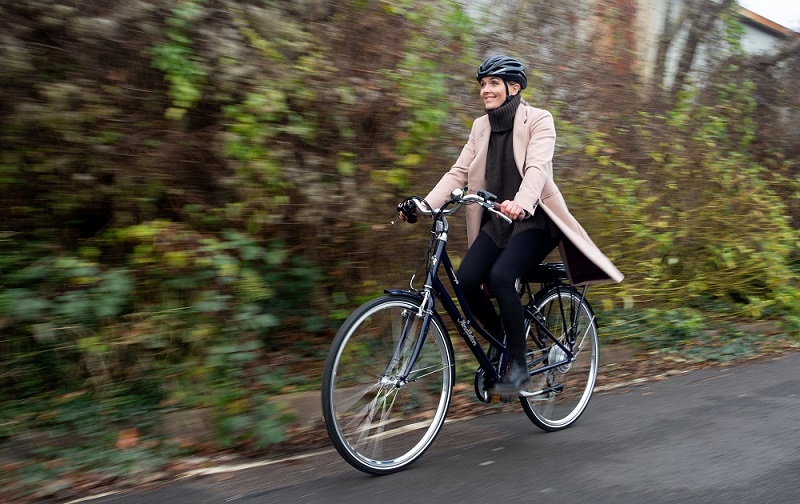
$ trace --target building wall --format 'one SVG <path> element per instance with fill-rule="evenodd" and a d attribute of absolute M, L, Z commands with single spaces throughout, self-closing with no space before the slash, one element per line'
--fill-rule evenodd
<path fill-rule="evenodd" d="M 637 21 L 637 29 L 639 33 L 637 50 L 640 60 L 640 76 L 644 82 L 652 82 L 657 53 L 658 42 L 668 19 L 677 19 L 687 3 L 683 0 L 638 0 L 639 14 Z M 777 52 L 787 39 L 800 36 L 799 34 L 752 12 L 743 8 L 739 8 L 743 29 L 741 48 L 748 55 L 767 54 Z M 664 85 L 670 85 L 675 74 L 679 56 L 685 43 L 687 32 L 684 30 L 677 35 L 678 39 L 669 52 Z M 697 77 L 701 76 L 712 55 L 716 55 L 724 48 L 716 47 L 701 47 L 696 55 L 694 71 Z M 601 3 L 605 0 L 594 0 Z"/>
<path fill-rule="evenodd" d="M 664 30 L 667 19 L 678 19 L 686 4 L 686 0 L 632 0 L 636 5 L 635 21 L 631 64 L 644 85 L 653 83 L 659 40 Z M 746 54 L 762 54 L 777 51 L 785 40 L 799 35 L 742 7 L 739 12 L 742 17 L 744 32 L 741 42 L 742 48 Z M 628 4 L 619 0 L 582 0 L 587 8 L 581 14 L 592 12 L 581 25 L 585 27 L 585 33 L 575 33 L 576 38 L 586 40 L 595 39 L 604 44 L 617 37 L 609 37 L 608 27 L 600 26 L 609 11 Z M 461 0 L 467 13 L 478 21 L 482 29 L 488 29 L 487 18 L 507 9 L 513 10 L 525 7 L 527 2 L 516 0 Z M 687 35 L 687 28 L 677 33 L 677 41 L 671 45 L 667 60 L 664 85 L 671 85 Z M 719 55 L 723 47 L 700 47 L 695 57 L 694 78 L 702 81 L 704 69 L 709 67 L 709 58 Z M 620 50 L 609 45 L 609 51 Z M 498 34 L 499 41 L 505 38 L 503 34 Z"/>

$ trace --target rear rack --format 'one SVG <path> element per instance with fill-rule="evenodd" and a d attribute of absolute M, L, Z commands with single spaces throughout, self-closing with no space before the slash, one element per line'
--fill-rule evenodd
<path fill-rule="evenodd" d="M 545 262 L 536 266 L 532 272 L 531 272 L 522 279 L 525 283 L 549 283 L 568 279 L 565 263 L 561 262 Z"/>

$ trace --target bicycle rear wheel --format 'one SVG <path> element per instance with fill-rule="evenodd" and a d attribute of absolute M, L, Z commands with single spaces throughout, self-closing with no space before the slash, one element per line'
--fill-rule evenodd
<path fill-rule="evenodd" d="M 329 437 L 342 457 L 356 468 L 371 474 L 386 474 L 404 469 L 422 455 L 432 443 L 442 426 L 449 405 L 454 377 L 454 359 L 452 345 L 440 317 L 434 313 L 419 354 L 405 380 L 401 377 L 409 364 L 420 337 L 422 319 L 418 317 L 420 301 L 412 296 L 387 295 L 368 302 L 353 313 L 345 322 L 335 337 L 324 368 L 322 391 L 322 410 Z"/>
<path fill-rule="evenodd" d="M 570 339 L 574 338 L 574 343 L 571 347 L 575 358 L 569 362 L 563 349 L 548 339 L 544 349 L 529 350 L 528 359 L 531 369 L 552 364 L 564 363 L 552 369 L 532 376 L 530 385 L 520 398 L 524 411 L 534 424 L 546 431 L 555 431 L 567 428 L 577 420 L 586 408 L 593 392 L 598 369 L 598 344 L 597 327 L 594 315 L 589 305 L 574 288 L 562 285 L 547 291 L 536 304 L 536 308 L 541 316 L 540 321 L 561 344 L 570 349 Z M 537 326 L 531 321 L 529 336 L 536 337 Z"/>

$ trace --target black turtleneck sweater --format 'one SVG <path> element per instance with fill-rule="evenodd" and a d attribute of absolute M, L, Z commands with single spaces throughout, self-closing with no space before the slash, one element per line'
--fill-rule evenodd
<path fill-rule="evenodd" d="M 513 144 L 513 128 L 515 115 L 522 97 L 518 94 L 513 96 L 497 109 L 488 110 L 487 113 L 491 128 L 491 133 L 487 155 L 486 175 L 487 185 L 486 189 L 497 196 L 497 201 L 513 200 L 519 189 L 522 179 L 514 159 Z M 553 231 L 554 227 L 544 211 L 535 211 L 534 216 L 509 224 L 488 212 L 484 212 L 481 230 L 487 233 L 499 248 L 505 248 L 513 235 L 520 232 L 531 229 L 549 229 Z"/>

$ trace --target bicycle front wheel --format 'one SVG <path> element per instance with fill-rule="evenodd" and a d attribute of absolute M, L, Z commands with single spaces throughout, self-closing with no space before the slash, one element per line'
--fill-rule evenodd
<path fill-rule="evenodd" d="M 567 348 L 571 348 L 575 358 L 570 362 L 565 351 L 550 339 L 545 338 L 545 348 L 529 351 L 528 358 L 533 371 L 538 367 L 562 363 L 552 369 L 532 376 L 528 393 L 523 393 L 520 398 L 524 410 L 534 424 L 546 431 L 556 431 L 569 427 L 579 418 L 588 404 L 594 389 L 598 366 L 598 344 L 597 327 L 594 315 L 589 305 L 575 289 L 564 285 L 547 291 L 536 304 L 539 319 L 555 339 Z M 529 336 L 536 337 L 537 325 L 531 321 Z"/>
<path fill-rule="evenodd" d="M 440 317 L 434 312 L 426 335 L 421 335 L 422 319 L 418 317 L 420 301 L 412 296 L 387 295 L 368 302 L 353 313 L 345 322 L 335 337 L 324 368 L 322 391 L 322 409 L 328 435 L 341 456 L 354 467 L 370 474 L 386 474 L 406 468 L 429 448 L 442 426 L 449 405 L 454 377 L 454 359 L 452 345 Z M 420 351 L 412 363 L 417 347 Z"/>

